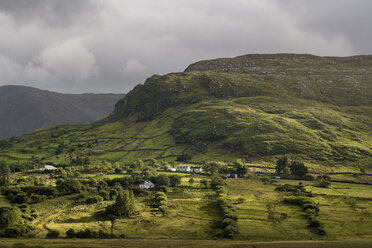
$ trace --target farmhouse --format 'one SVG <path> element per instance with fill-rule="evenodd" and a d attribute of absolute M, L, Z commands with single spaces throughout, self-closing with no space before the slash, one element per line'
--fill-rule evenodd
<path fill-rule="evenodd" d="M 190 172 L 191 170 L 190 166 L 178 166 L 177 169 L 177 171 L 184 172 Z"/>
<path fill-rule="evenodd" d="M 156 186 L 150 181 L 145 181 L 140 184 L 139 185 L 140 188 L 147 189 L 153 188 Z"/>
<path fill-rule="evenodd" d="M 57 168 L 51 165 L 45 165 L 38 170 L 43 171 L 53 171 L 57 170 Z"/>
<path fill-rule="evenodd" d="M 198 173 L 203 171 L 202 167 L 191 167 L 191 171 L 195 173 Z"/>

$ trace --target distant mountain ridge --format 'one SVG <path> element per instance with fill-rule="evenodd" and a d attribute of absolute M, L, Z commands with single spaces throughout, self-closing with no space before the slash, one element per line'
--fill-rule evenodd
<path fill-rule="evenodd" d="M 0 86 L 0 139 L 16 136 L 31 132 L 38 129 L 63 124 L 88 124 L 103 118 L 113 111 L 115 103 L 125 95 L 121 94 L 66 94 L 37 89 L 32 87 L 9 85 L 4 86 Z"/>

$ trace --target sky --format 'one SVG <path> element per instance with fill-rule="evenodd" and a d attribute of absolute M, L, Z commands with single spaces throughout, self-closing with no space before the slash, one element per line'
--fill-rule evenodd
<path fill-rule="evenodd" d="M 197 61 L 222 57 L 231 57 L 254 53 L 307 53 L 324 56 L 347 56 L 363 54 L 372 54 L 372 27 L 372 0 L 62 0 L 0 0 L 0 85 L 25 85 L 55 91 L 69 93 L 125 93 L 154 74 L 163 74 L 182 71 L 190 64 Z"/>

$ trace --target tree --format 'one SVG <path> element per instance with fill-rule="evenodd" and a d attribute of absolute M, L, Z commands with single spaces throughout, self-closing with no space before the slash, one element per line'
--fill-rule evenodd
<path fill-rule="evenodd" d="M 290 170 L 292 175 L 298 178 L 304 178 L 304 176 L 308 173 L 308 169 L 304 164 L 304 163 L 296 161 L 293 161 L 290 165 Z"/>
<path fill-rule="evenodd" d="M 206 179 L 202 179 L 201 181 L 200 179 L 200 184 L 204 186 L 206 188 L 208 185 L 208 181 Z"/>
<path fill-rule="evenodd" d="M 163 174 L 159 175 L 156 179 L 156 185 L 159 186 L 163 186 L 161 185 L 168 186 L 170 185 L 170 181 L 169 177 L 166 174 Z"/>
<path fill-rule="evenodd" d="M 214 161 L 215 162 L 207 162 L 207 163 L 203 165 L 203 170 L 207 173 L 211 174 L 216 173 L 221 173 L 223 171 L 227 170 L 228 165 L 222 162 L 218 162 Z"/>
<path fill-rule="evenodd" d="M 173 188 L 174 187 L 177 186 L 181 184 L 181 177 L 177 175 L 171 175 L 169 176 L 170 184 Z"/>
<path fill-rule="evenodd" d="M 22 214 L 21 210 L 17 207 L 13 206 L 2 206 L 4 207 L 0 207 L 0 229 L 4 229 L 15 225 L 18 224 L 23 224 L 24 222 L 23 217 L 22 219 Z"/>
<path fill-rule="evenodd" d="M 4 186 L 9 185 L 10 181 L 10 177 L 11 173 L 10 169 L 8 165 L 6 165 L 4 161 L 0 161 L 0 186 Z"/>
<path fill-rule="evenodd" d="M 211 182 L 210 183 L 211 187 L 215 189 L 219 186 L 225 186 L 226 184 L 224 180 L 219 176 L 215 174 L 215 176 L 214 174 L 211 178 Z"/>
<path fill-rule="evenodd" d="M 59 179 L 56 183 L 57 186 L 55 187 L 63 194 L 67 194 L 80 193 L 82 186 L 82 185 L 79 180 L 73 179 L 69 179 L 65 180 Z"/>
<path fill-rule="evenodd" d="M 238 174 L 239 177 L 243 177 L 248 173 L 248 169 L 247 168 L 241 160 L 236 160 L 233 166 L 235 170 L 236 174 Z"/>
<path fill-rule="evenodd" d="M 189 184 L 192 185 L 193 185 L 194 181 L 195 182 L 194 178 L 190 178 L 189 180 Z"/>
<path fill-rule="evenodd" d="M 285 168 L 288 168 L 289 164 L 288 158 L 287 156 L 283 156 L 283 157 L 278 159 L 276 163 L 276 173 L 279 174 L 283 174 L 285 172 Z"/>
<path fill-rule="evenodd" d="M 149 164 L 151 167 L 155 167 L 156 163 L 157 165 L 157 160 L 153 158 L 151 160 L 150 158 Z"/>
<path fill-rule="evenodd" d="M 75 238 L 76 236 L 76 234 L 74 230 L 75 229 L 71 229 L 70 227 L 70 229 L 66 231 L 66 237 L 69 238 Z"/>
<path fill-rule="evenodd" d="M 115 203 L 107 208 L 106 210 L 107 214 L 111 216 L 113 218 L 128 217 L 132 216 L 135 212 L 134 196 L 132 191 L 130 190 L 125 190 L 120 192 L 119 192 L 117 197 Z"/>

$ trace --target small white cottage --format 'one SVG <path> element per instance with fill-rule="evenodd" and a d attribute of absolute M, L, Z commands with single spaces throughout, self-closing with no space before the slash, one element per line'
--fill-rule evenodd
<path fill-rule="evenodd" d="M 191 167 L 191 171 L 195 173 L 198 173 L 203 171 L 202 167 Z"/>
<path fill-rule="evenodd" d="M 43 172 L 44 171 L 54 171 L 58 169 L 54 166 L 50 165 L 44 165 L 44 166 L 39 169 L 39 170 Z"/>
<path fill-rule="evenodd" d="M 190 172 L 191 170 L 190 166 L 178 166 L 177 169 L 177 171 L 182 172 Z"/>
<path fill-rule="evenodd" d="M 150 181 L 145 181 L 140 184 L 139 185 L 140 188 L 147 189 L 153 188 L 156 186 Z"/>

